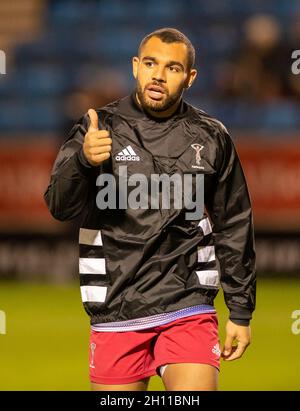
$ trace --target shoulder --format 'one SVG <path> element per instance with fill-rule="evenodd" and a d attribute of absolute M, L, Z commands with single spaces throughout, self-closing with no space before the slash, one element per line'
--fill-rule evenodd
<path fill-rule="evenodd" d="M 95 109 L 98 113 L 102 113 L 107 115 L 112 114 L 113 114 L 117 111 L 120 104 L 124 98 L 119 98 L 119 99 L 112 101 L 101 107 Z"/>
<path fill-rule="evenodd" d="M 220 120 L 201 109 L 194 106 L 190 104 L 188 104 L 189 110 L 189 117 L 194 121 L 201 127 L 207 130 L 208 131 L 215 133 L 226 133 L 228 134 L 227 128 L 225 126 Z"/>
<path fill-rule="evenodd" d="M 188 118 L 191 123 L 198 129 L 205 131 L 214 142 L 224 147 L 224 146 L 228 145 L 232 145 L 233 143 L 231 136 L 223 122 L 218 119 L 205 111 L 190 104 L 188 104 L 189 108 L 188 113 L 189 113 Z"/>
<path fill-rule="evenodd" d="M 99 126 L 100 128 L 111 125 L 111 123 L 113 115 L 117 113 L 120 103 L 123 99 L 124 98 L 120 98 L 116 100 L 111 102 L 110 102 L 105 105 L 101 107 L 95 108 L 96 113 L 97 112 L 99 120 Z M 84 116 L 86 118 L 87 114 L 86 112 Z"/>

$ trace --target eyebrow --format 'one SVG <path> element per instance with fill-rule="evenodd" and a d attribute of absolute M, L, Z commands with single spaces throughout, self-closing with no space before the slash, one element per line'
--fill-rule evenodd
<path fill-rule="evenodd" d="M 171 60 L 167 62 L 167 67 L 174 65 L 177 65 L 181 67 L 184 72 L 184 66 L 182 65 L 183 64 L 177 61 Z M 144 56 L 146 57 L 143 57 L 142 61 L 146 60 L 150 60 L 156 62 L 157 62 L 157 59 L 154 57 L 148 56 Z"/>

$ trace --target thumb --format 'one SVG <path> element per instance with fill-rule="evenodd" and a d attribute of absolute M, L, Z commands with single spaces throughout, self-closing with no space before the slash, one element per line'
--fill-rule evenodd
<path fill-rule="evenodd" d="M 88 115 L 90 119 L 90 125 L 88 131 L 98 131 L 99 129 L 99 121 L 97 112 L 93 109 L 89 109 L 88 111 Z"/>

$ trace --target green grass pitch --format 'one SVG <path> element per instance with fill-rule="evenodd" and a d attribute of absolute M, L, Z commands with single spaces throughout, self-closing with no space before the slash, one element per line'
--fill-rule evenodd
<path fill-rule="evenodd" d="M 84 311 L 80 299 L 79 284 L 60 286 L 42 284 L 28 284 L 12 282 L 0 282 L 0 309 L 6 313 L 6 335 L 0 334 L 0 390 L 89 390 L 88 367 L 89 318 Z M 300 310 L 300 280 L 292 279 L 264 279 L 258 279 L 257 307 L 252 323 L 252 342 L 242 359 L 230 362 L 221 361 L 220 390 L 300 390 L 300 334 L 293 334 L 291 327 L 294 320 L 291 317 L 293 310 Z M 224 305 L 222 291 L 216 299 L 216 306 L 218 311 L 221 342 L 224 342 L 224 329 L 228 311 Z M 164 390 L 160 377 L 157 376 L 150 379 L 149 390 Z"/>

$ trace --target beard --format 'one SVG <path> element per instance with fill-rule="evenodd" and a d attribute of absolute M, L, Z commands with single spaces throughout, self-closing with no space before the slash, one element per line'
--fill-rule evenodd
<path fill-rule="evenodd" d="M 146 90 L 149 84 L 145 86 L 143 90 L 139 81 L 137 81 L 136 90 L 137 95 L 141 104 L 143 108 L 156 112 L 160 112 L 168 110 L 171 107 L 181 98 L 183 91 L 183 86 L 178 89 L 176 93 L 170 96 L 168 90 L 165 89 L 165 93 L 162 100 L 156 100 L 152 99 L 146 95 Z M 154 83 L 150 83 L 155 85 L 162 86 L 158 82 Z"/>

